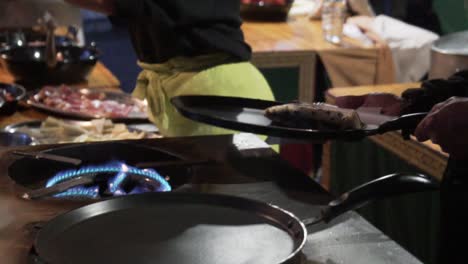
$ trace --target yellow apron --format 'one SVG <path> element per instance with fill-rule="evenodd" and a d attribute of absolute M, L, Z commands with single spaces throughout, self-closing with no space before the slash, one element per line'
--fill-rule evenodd
<path fill-rule="evenodd" d="M 138 77 L 136 88 L 132 94 L 141 99 L 146 98 L 148 102 L 150 119 L 159 129 L 163 136 L 170 137 L 225 134 L 231 134 L 236 132 L 192 121 L 180 115 L 170 102 L 171 97 L 183 95 L 207 95 L 240 97 L 270 100 L 274 100 L 273 94 L 267 82 L 259 71 L 250 62 L 230 63 L 229 56 L 222 54 L 213 54 L 193 58 L 181 57 L 174 58 L 163 64 L 154 64 L 138 63 L 143 70 Z"/>

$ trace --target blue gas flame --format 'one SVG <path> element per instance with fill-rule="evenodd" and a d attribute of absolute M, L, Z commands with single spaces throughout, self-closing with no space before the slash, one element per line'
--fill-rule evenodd
<path fill-rule="evenodd" d="M 61 193 L 54 196 L 54 197 L 61 198 L 69 198 L 73 197 L 82 198 L 88 198 L 95 199 L 99 197 L 99 188 L 95 187 L 88 188 L 82 187 L 76 187 L 74 188 L 69 189 L 66 191 Z"/>
<path fill-rule="evenodd" d="M 168 192 L 172 190 L 170 184 L 158 173 L 154 170 L 150 169 L 141 169 L 127 165 L 121 162 L 112 162 L 110 163 L 98 166 L 88 166 L 77 169 L 73 169 L 59 172 L 46 182 L 46 188 L 54 185 L 77 177 L 90 176 L 105 173 L 113 173 L 117 174 L 108 182 L 109 191 L 116 196 L 123 195 L 126 193 L 119 187 L 129 175 L 143 176 L 157 181 L 160 185 L 157 191 L 160 192 Z M 81 187 L 80 187 L 70 189 L 65 192 L 55 195 L 55 197 L 75 197 L 94 198 L 98 198 L 99 194 L 99 187 L 93 187 L 89 188 Z"/>
<path fill-rule="evenodd" d="M 110 173 L 117 173 L 121 171 L 123 163 L 115 162 L 110 163 L 99 166 L 89 166 L 83 167 L 79 169 L 73 169 L 60 172 L 47 181 L 46 187 L 49 187 L 61 182 L 78 177 L 87 175 L 91 174 Z"/>
<path fill-rule="evenodd" d="M 113 180 L 110 181 L 109 185 L 109 189 L 111 193 L 115 193 L 119 188 L 122 183 L 127 178 L 128 174 L 128 170 L 125 170 L 126 166 L 125 165 L 124 170 L 123 170 L 117 173 Z"/>

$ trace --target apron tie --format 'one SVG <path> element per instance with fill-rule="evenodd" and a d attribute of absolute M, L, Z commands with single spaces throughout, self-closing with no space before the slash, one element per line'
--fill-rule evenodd
<path fill-rule="evenodd" d="M 137 63 L 143 70 L 138 76 L 133 96 L 142 99 L 147 99 L 148 104 L 149 118 L 156 125 L 163 136 L 169 137 L 226 134 L 231 134 L 236 132 L 192 121 L 180 115 L 170 101 L 174 96 L 189 95 L 205 95 L 242 97 L 269 100 L 274 100 L 270 87 L 260 72 L 250 62 L 235 62 L 230 55 L 222 54 L 210 54 L 191 58 L 185 57 L 177 57 L 161 64 L 150 64 L 142 62 Z"/>

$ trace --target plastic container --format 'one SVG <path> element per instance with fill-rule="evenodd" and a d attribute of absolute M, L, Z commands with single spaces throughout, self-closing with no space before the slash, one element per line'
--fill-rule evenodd
<path fill-rule="evenodd" d="M 322 27 L 325 40 L 338 45 L 341 41 L 343 32 L 343 28 L 346 16 L 347 6 L 346 0 L 324 0 L 323 4 L 322 15 Z"/>

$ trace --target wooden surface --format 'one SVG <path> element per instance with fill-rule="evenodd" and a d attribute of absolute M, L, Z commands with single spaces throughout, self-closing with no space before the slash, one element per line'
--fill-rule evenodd
<path fill-rule="evenodd" d="M 102 63 L 98 62 L 96 66 L 88 78 L 87 83 L 82 85 L 87 86 L 91 88 L 101 88 L 105 87 L 109 88 L 115 88 L 120 87 L 120 82 L 112 73 L 109 69 L 105 67 Z"/>
<path fill-rule="evenodd" d="M 414 137 L 410 140 L 407 141 L 403 140 L 400 134 L 396 132 L 394 132 L 372 137 L 371 140 L 421 170 L 441 180 L 446 166 L 448 155 L 442 151 L 440 147 L 430 141 L 422 143 L 417 141 Z M 380 92 L 391 93 L 400 96 L 407 89 L 420 87 L 420 84 L 416 83 L 408 83 L 404 84 L 384 85 L 329 89 L 326 96 L 327 102 L 334 103 L 335 98 L 339 96 L 354 95 L 363 95 L 375 92 Z M 324 156 L 324 165 L 325 175 L 330 168 L 329 160 L 325 157 L 330 154 L 329 150 L 329 146 L 326 146 Z M 324 178 L 328 178 L 326 174 Z"/>
<path fill-rule="evenodd" d="M 99 88 L 106 89 L 117 90 L 120 85 L 119 81 L 102 63 L 98 62 L 96 66 L 91 73 L 88 78 L 87 82 L 81 84 L 77 84 L 77 86 L 80 86 L 92 88 Z M 19 106 L 19 111 L 12 115 L 8 117 L 0 117 L 0 129 L 10 124 L 14 123 L 27 121 L 37 119 L 46 119 L 47 115 L 25 105 Z M 9 83 L 14 82 L 14 78 L 4 69 L 0 67 L 0 82 Z"/>
<path fill-rule="evenodd" d="M 416 88 L 420 87 L 420 83 L 405 83 L 401 84 L 392 84 L 382 85 L 360 86 L 354 87 L 334 88 L 327 91 L 326 97 L 331 103 L 334 102 L 334 98 L 341 96 L 354 96 L 365 95 L 371 93 L 390 93 L 399 96 L 406 90 L 410 88 Z"/>
<path fill-rule="evenodd" d="M 89 87 L 93 88 L 102 87 L 119 87 L 120 83 L 118 79 L 100 62 L 98 62 L 93 70 L 87 78 L 87 82 L 80 84 L 80 85 Z M 9 83 L 14 82 L 14 78 L 3 68 L 0 65 L 0 82 Z"/>
<path fill-rule="evenodd" d="M 314 20 L 310 20 L 306 18 L 298 18 L 283 22 L 245 22 L 242 28 L 244 32 L 246 41 L 252 48 L 253 52 L 252 61 L 258 68 L 276 68 L 295 67 L 299 68 L 299 100 L 312 103 L 315 99 L 315 76 L 319 52 L 339 50 L 345 48 L 351 48 L 375 50 L 375 47 L 369 48 L 361 46 L 356 42 L 346 38 L 341 45 L 334 45 L 324 40 L 321 21 Z M 291 89 L 291 87 L 285 87 L 285 89 Z"/>
<path fill-rule="evenodd" d="M 271 22 L 245 22 L 242 28 L 244 32 L 246 40 L 252 47 L 254 53 L 274 53 L 297 52 L 315 52 L 340 49 L 344 47 L 352 47 L 367 48 L 347 38 L 342 45 L 335 45 L 324 40 L 321 21 L 317 20 L 310 20 L 306 18 L 295 18 L 288 21 L 279 23 Z M 375 47 L 369 47 L 371 50 Z"/>

